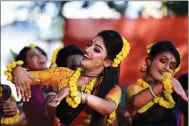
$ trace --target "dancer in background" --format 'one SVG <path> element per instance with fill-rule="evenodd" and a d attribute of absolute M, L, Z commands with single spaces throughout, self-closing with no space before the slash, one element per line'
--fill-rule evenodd
<path fill-rule="evenodd" d="M 127 92 L 128 101 L 127 108 L 130 112 L 132 116 L 132 125 L 135 126 L 172 126 L 176 126 L 176 119 L 172 110 L 178 104 L 174 97 L 174 94 L 178 94 L 179 98 L 184 100 L 188 103 L 188 98 L 181 85 L 178 80 L 174 78 L 174 74 L 179 71 L 181 59 L 179 52 L 175 46 L 171 41 L 159 41 L 154 44 L 149 45 L 147 49 L 148 54 L 146 58 L 146 65 L 141 68 L 141 72 L 144 73 L 141 79 L 138 80 L 136 84 L 131 85 L 127 88 Z"/>

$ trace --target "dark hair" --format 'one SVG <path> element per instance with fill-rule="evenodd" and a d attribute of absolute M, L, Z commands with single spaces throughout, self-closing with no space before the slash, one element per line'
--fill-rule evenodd
<path fill-rule="evenodd" d="M 121 35 L 117 32 L 113 30 L 104 30 L 97 34 L 97 36 L 99 36 L 103 38 L 105 46 L 107 50 L 107 58 L 108 58 L 113 61 L 116 56 L 122 49 L 123 45 L 123 41 Z M 104 98 L 107 93 L 116 85 L 118 85 L 119 81 L 119 74 L 120 64 L 117 68 L 111 67 L 105 67 L 103 73 L 103 79 L 100 85 L 99 92 L 98 90 L 97 96 Z M 91 125 L 97 124 L 99 121 L 100 123 L 103 118 L 104 117 L 100 114 L 96 112 L 94 112 L 93 117 L 92 115 Z"/>
<path fill-rule="evenodd" d="M 186 74 L 182 74 L 178 79 L 178 80 L 181 84 L 184 89 L 187 90 L 188 88 L 188 73 L 184 73 Z"/>
<path fill-rule="evenodd" d="M 28 47 L 24 47 L 19 53 L 16 58 L 15 60 L 17 61 L 20 60 L 21 60 L 25 63 L 21 66 L 23 66 L 27 65 L 27 60 L 26 62 L 27 56 L 28 51 L 32 48 Z M 39 50 L 43 55 L 47 57 L 47 55 L 40 47 L 36 46 L 34 47 Z"/>
<path fill-rule="evenodd" d="M 68 57 L 74 55 L 79 54 L 83 56 L 83 53 L 81 49 L 75 45 L 66 45 L 64 48 L 60 49 L 57 55 L 56 62 L 57 66 L 60 67 L 67 67 L 67 63 Z"/>
<path fill-rule="evenodd" d="M 156 42 L 156 44 L 152 46 L 151 50 L 149 54 L 149 56 L 153 59 L 158 55 L 161 53 L 165 52 L 169 52 L 172 53 L 175 58 L 177 63 L 176 62 L 176 67 L 178 67 L 180 63 L 180 55 L 177 49 L 174 44 L 170 41 L 166 40 L 164 40 Z"/>

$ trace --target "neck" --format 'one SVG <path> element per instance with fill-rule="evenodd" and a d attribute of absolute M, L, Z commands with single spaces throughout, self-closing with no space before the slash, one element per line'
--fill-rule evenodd
<path fill-rule="evenodd" d="M 156 84 L 158 82 L 156 81 L 155 81 L 153 77 L 148 73 L 145 73 L 143 76 L 143 80 L 150 84 Z"/>
<path fill-rule="evenodd" d="M 88 70 L 90 69 L 85 69 L 82 75 L 84 76 L 93 77 L 97 77 L 98 76 L 103 72 L 104 68 L 105 67 L 101 67 L 99 68 L 92 69 Z"/>
<path fill-rule="evenodd" d="M 81 73 L 82 76 L 89 77 L 99 77 L 101 75 L 99 74 L 94 74 L 86 73 L 85 71 Z"/>

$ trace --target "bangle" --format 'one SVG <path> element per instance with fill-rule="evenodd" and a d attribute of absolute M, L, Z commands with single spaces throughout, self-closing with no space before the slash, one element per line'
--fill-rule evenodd
<path fill-rule="evenodd" d="M 88 102 L 88 94 L 86 94 L 85 100 L 85 104 L 89 103 Z"/>
<path fill-rule="evenodd" d="M 81 100 L 84 105 L 85 102 L 84 97 L 84 93 L 82 91 L 81 94 Z"/>
<path fill-rule="evenodd" d="M 87 104 L 88 100 L 88 94 L 83 92 L 81 92 L 81 96 L 82 102 L 83 104 Z"/>
<path fill-rule="evenodd" d="M 151 84 L 149 87 L 150 92 L 154 98 L 157 97 L 157 96 L 153 90 L 152 89 Z"/>

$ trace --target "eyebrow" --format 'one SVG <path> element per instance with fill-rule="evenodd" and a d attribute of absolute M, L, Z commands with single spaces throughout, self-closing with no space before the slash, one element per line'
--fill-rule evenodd
<path fill-rule="evenodd" d="M 166 56 L 161 56 L 167 59 L 170 59 Z M 172 62 L 176 64 L 175 60 L 174 62 L 173 60 Z"/>

